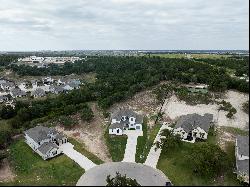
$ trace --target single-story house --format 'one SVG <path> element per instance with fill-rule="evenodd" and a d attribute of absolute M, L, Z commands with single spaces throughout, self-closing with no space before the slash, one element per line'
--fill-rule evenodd
<path fill-rule="evenodd" d="M 237 136 L 236 139 L 235 153 L 236 159 L 236 173 L 238 178 L 244 182 L 249 183 L 249 136 Z"/>
<path fill-rule="evenodd" d="M 67 143 L 67 138 L 61 133 L 57 132 L 54 128 L 50 128 L 42 126 L 37 126 L 35 127 L 30 129 L 24 132 L 25 142 L 36 152 L 45 160 L 56 156 L 57 155 L 62 153 L 61 149 L 60 151 L 60 146 L 63 144 Z"/>
<path fill-rule="evenodd" d="M 22 90 L 19 88 L 14 88 L 10 90 L 10 94 L 13 98 L 22 97 L 26 96 L 26 92 Z"/>
<path fill-rule="evenodd" d="M 119 135 L 123 135 L 124 130 L 128 130 L 131 129 L 142 131 L 142 129 L 143 117 L 141 116 L 129 109 L 118 109 L 118 110 L 111 114 L 111 123 L 109 127 L 109 134 Z"/>
<path fill-rule="evenodd" d="M 0 85 L 2 90 L 6 91 L 10 91 L 11 89 L 15 88 L 15 83 L 10 81 L 4 81 L 6 82 L 2 82 Z"/>
<path fill-rule="evenodd" d="M 2 103 L 8 101 L 9 99 L 7 95 L 1 95 L 0 98 L 0 103 Z"/>
<path fill-rule="evenodd" d="M 66 83 L 68 84 L 64 85 L 64 88 L 63 86 L 64 90 L 68 91 L 76 89 L 79 89 L 81 87 L 79 85 L 73 82 L 69 82 L 71 83 Z"/>
<path fill-rule="evenodd" d="M 64 86 L 63 85 L 59 86 L 55 86 L 53 85 L 49 87 L 49 91 L 52 93 L 57 94 L 64 92 Z"/>
<path fill-rule="evenodd" d="M 213 115 L 207 113 L 203 116 L 200 115 L 195 113 L 196 114 L 189 114 L 181 116 L 177 121 L 177 122 L 174 128 L 169 127 L 167 128 L 172 129 L 174 134 L 178 134 L 184 140 L 192 140 L 197 138 L 205 140 L 207 138 L 210 127 L 212 127 L 214 124 L 213 119 Z"/>
<path fill-rule="evenodd" d="M 44 90 L 40 88 L 37 88 L 37 89 L 31 92 L 31 94 L 34 98 L 41 97 L 45 96 L 46 94 Z"/>

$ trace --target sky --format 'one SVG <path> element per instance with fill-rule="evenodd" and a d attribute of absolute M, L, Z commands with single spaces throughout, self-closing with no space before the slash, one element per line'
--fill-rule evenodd
<path fill-rule="evenodd" d="M 249 0 L 139 0 L 0 0 L 0 51 L 19 51 L 42 50 L 123 50 L 131 49 L 140 50 L 210 50 L 208 49 L 230 50 L 249 49 Z"/>

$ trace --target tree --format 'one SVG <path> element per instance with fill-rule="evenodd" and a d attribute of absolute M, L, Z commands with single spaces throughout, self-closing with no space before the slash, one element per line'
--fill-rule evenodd
<path fill-rule="evenodd" d="M 15 111 L 11 106 L 7 105 L 8 106 L 4 105 L 0 111 L 0 114 L 1 118 L 6 119 L 12 118 L 12 117 L 16 115 L 16 112 Z"/>
<path fill-rule="evenodd" d="M 179 135 L 175 135 L 174 136 L 173 131 L 166 129 L 164 129 L 161 133 L 162 138 L 161 138 L 159 142 L 156 142 L 156 147 L 158 148 L 162 148 L 162 152 L 165 153 L 171 150 L 172 149 L 182 146 L 183 141 L 182 143 L 181 138 Z"/>
<path fill-rule="evenodd" d="M 87 105 L 82 109 L 81 114 L 81 119 L 85 121 L 90 121 L 94 116 L 93 112 L 89 106 Z"/>
<path fill-rule="evenodd" d="M 123 177 L 119 172 L 116 172 L 116 176 L 113 178 L 110 177 L 110 175 L 108 175 L 106 180 L 107 184 L 106 186 L 141 186 L 135 179 L 127 178 L 125 174 Z"/>
<path fill-rule="evenodd" d="M 73 127 L 73 126 L 77 124 L 76 120 L 75 120 L 69 116 L 61 116 L 58 121 L 61 123 L 59 124 L 62 124 L 65 128 L 69 129 Z"/>
<path fill-rule="evenodd" d="M 189 152 L 192 154 L 186 155 L 186 158 L 187 162 L 191 162 L 193 167 L 192 169 L 194 173 L 194 174 L 202 176 L 210 177 L 211 178 L 216 176 L 222 173 L 227 170 L 230 165 L 228 159 L 228 157 L 225 152 L 224 153 L 218 145 L 216 145 L 208 143 L 197 143 L 196 146 L 192 147 L 192 151 Z"/>

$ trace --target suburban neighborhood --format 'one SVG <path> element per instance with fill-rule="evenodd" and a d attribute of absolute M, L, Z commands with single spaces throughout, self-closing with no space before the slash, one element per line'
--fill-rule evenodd
<path fill-rule="evenodd" d="M 79 0 L 70 1 L 54 0 L 0 0 L 0 186 L 227 186 L 249 186 L 249 25 L 249 0 L 211 0 L 207 1 L 195 0 Z"/>

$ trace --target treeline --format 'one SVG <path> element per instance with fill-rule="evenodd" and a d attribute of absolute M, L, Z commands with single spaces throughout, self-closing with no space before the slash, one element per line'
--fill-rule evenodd
<path fill-rule="evenodd" d="M 17 61 L 17 59 L 21 56 L 13 55 L 0 54 L 0 66 L 7 66 L 11 63 Z"/>
<path fill-rule="evenodd" d="M 232 57 L 225 58 L 211 59 L 195 59 L 198 61 L 202 61 L 212 65 L 215 65 L 221 67 L 228 68 L 234 70 L 235 70 L 235 75 L 238 76 L 242 76 L 244 74 L 249 75 L 249 57 L 240 57 L 234 56 Z"/>

